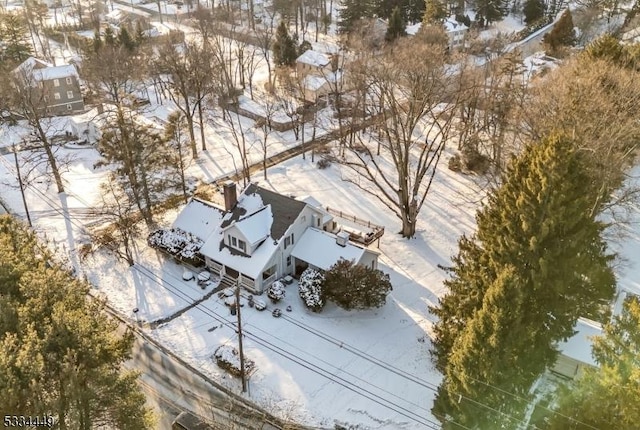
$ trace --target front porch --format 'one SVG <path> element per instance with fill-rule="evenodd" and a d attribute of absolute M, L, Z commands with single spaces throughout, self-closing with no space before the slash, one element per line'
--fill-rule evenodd
<path fill-rule="evenodd" d="M 261 294 L 279 277 L 275 265 L 266 270 L 259 276 L 256 278 L 251 277 L 232 267 L 223 264 L 211 259 L 206 258 L 206 265 L 211 272 L 227 279 L 238 280 L 240 287 L 241 287 L 255 294 Z"/>

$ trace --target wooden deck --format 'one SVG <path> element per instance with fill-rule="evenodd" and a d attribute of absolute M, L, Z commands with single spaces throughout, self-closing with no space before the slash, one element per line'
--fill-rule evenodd
<path fill-rule="evenodd" d="M 327 206 L 326 211 L 330 214 L 338 218 L 355 223 L 356 224 L 365 227 L 371 231 L 365 232 L 361 232 L 351 231 L 347 228 L 342 229 L 349 233 L 351 241 L 367 246 L 371 245 L 374 241 L 379 240 L 384 234 L 384 227 L 373 223 L 372 222 L 344 212 L 339 210 L 333 209 Z"/>

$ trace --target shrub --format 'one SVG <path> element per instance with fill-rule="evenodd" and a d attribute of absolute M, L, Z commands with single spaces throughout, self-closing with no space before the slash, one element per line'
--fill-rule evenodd
<path fill-rule="evenodd" d="M 235 348 L 229 345 L 222 345 L 214 352 L 214 357 L 219 367 L 226 370 L 233 375 L 238 377 L 242 376 L 239 353 Z M 245 357 L 244 361 L 245 369 L 245 375 L 251 373 L 255 367 L 255 362 Z"/>
<path fill-rule="evenodd" d="M 331 164 L 331 160 L 328 158 L 324 157 L 317 161 L 317 167 L 322 170 L 328 168 Z"/>
<path fill-rule="evenodd" d="M 322 292 L 322 285 L 324 281 L 324 276 L 320 271 L 308 268 L 301 275 L 299 283 L 299 294 L 306 306 L 314 312 L 318 312 L 322 310 L 324 303 Z"/>
<path fill-rule="evenodd" d="M 393 289 L 388 275 L 379 270 L 356 264 L 352 261 L 341 259 L 326 272 L 323 287 L 324 297 L 334 302 L 339 306 L 347 310 L 377 308 L 383 306 L 386 302 L 386 296 Z"/>
<path fill-rule="evenodd" d="M 280 300 L 285 297 L 285 285 L 280 281 L 275 281 L 268 287 L 267 291 L 267 295 L 272 301 L 276 302 Z"/>

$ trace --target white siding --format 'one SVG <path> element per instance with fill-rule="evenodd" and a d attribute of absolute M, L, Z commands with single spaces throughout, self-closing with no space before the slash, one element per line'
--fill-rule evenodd
<path fill-rule="evenodd" d="M 377 269 L 378 267 L 378 256 L 376 253 L 369 251 L 365 251 L 361 259 L 358 263 L 358 264 L 369 267 L 370 268 Z M 373 268 L 372 266 L 373 263 Z"/>

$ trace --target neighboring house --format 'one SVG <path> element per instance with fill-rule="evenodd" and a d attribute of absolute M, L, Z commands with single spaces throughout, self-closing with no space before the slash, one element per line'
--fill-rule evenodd
<path fill-rule="evenodd" d="M 378 253 L 348 241 L 349 233 L 343 232 L 336 235 L 323 230 L 331 227 L 333 217 L 314 204 L 288 197 L 262 188 L 252 183 L 237 197 L 235 183 L 224 184 L 225 209 L 219 208 L 212 204 L 193 198 L 175 220 L 173 227 L 192 234 L 204 242 L 200 250 L 208 268 L 213 272 L 238 280 L 243 287 L 259 295 L 274 281 L 287 275 L 298 275 L 307 267 L 325 270 L 342 258 L 377 269 Z"/>
<path fill-rule="evenodd" d="M 307 50 L 296 59 L 296 72 L 301 84 L 301 95 L 303 99 L 309 102 L 315 102 L 321 97 L 336 91 L 343 89 L 343 73 L 338 67 L 339 58 L 337 54 L 328 55 L 314 50 Z"/>
<path fill-rule="evenodd" d="M 74 65 L 53 66 L 41 60 L 31 57 L 12 71 L 25 87 L 29 86 L 35 89 L 34 93 L 35 99 L 40 105 L 45 116 L 54 116 L 72 114 L 84 111 L 84 103 L 80 88 L 79 75 Z"/>
<path fill-rule="evenodd" d="M 443 27 L 448 37 L 450 49 L 458 49 L 463 47 L 466 35 L 468 31 L 468 27 L 465 25 L 456 21 L 455 16 L 451 16 L 443 21 Z M 422 23 L 417 23 L 406 28 L 407 34 L 412 36 L 417 34 L 420 30 Z"/>
<path fill-rule="evenodd" d="M 449 39 L 449 47 L 452 49 L 457 49 L 463 47 L 466 34 L 468 30 L 467 26 L 461 23 L 457 22 L 454 16 L 445 19 L 443 24 L 446 33 Z"/>
<path fill-rule="evenodd" d="M 554 366 L 551 370 L 552 372 L 568 378 L 575 379 L 583 372 L 585 368 L 598 366 L 592 354 L 593 337 L 602 335 L 602 324 L 585 318 L 579 318 L 576 324 L 575 329 L 576 333 L 566 341 L 559 344 L 558 347 L 560 354 Z"/>

